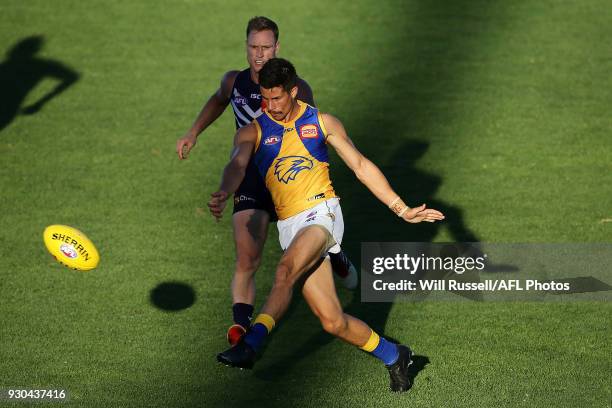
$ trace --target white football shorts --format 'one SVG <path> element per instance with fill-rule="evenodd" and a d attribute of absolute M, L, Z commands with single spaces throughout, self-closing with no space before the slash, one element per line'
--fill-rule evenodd
<path fill-rule="evenodd" d="M 340 252 L 340 246 L 342 241 L 344 230 L 344 225 L 342 213 L 338 198 L 331 198 L 315 206 L 286 219 L 277 221 L 277 226 L 279 233 L 279 239 L 282 250 L 286 250 L 300 230 L 311 225 L 319 225 L 325 228 L 330 234 L 332 239 L 329 240 L 329 248 L 326 252 L 336 253 Z"/>

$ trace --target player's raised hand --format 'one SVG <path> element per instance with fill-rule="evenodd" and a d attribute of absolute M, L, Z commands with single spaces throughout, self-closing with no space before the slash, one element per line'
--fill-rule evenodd
<path fill-rule="evenodd" d="M 207 204 L 211 213 L 216 219 L 218 222 L 222 215 L 223 211 L 226 205 L 229 194 L 222 190 L 217 191 L 211 194 L 211 198 Z"/>
<path fill-rule="evenodd" d="M 176 151 L 180 160 L 187 159 L 190 151 L 196 143 L 197 137 L 188 132 L 185 136 L 177 140 L 176 147 Z"/>
<path fill-rule="evenodd" d="M 442 220 L 446 217 L 439 211 L 432 209 L 427 209 L 425 204 L 406 211 L 402 214 L 402 218 L 406 221 L 410 223 L 418 223 L 424 221 L 429 222 L 433 222 Z"/>

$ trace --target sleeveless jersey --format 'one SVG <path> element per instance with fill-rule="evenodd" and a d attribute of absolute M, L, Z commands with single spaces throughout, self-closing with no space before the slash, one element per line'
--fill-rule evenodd
<path fill-rule="evenodd" d="M 279 220 L 288 218 L 316 205 L 325 200 L 336 196 L 329 175 L 329 160 L 326 143 L 326 130 L 317 109 L 298 100 L 299 111 L 295 119 L 286 123 L 276 121 L 266 111 L 254 121 L 258 133 L 255 153 L 253 159 L 258 170 L 272 196 Z"/>
<path fill-rule="evenodd" d="M 236 130 L 251 123 L 254 119 L 262 114 L 260 89 L 259 85 L 252 81 L 249 67 L 239 73 L 235 79 L 230 100 L 231 105 L 234 113 L 236 125 Z"/>

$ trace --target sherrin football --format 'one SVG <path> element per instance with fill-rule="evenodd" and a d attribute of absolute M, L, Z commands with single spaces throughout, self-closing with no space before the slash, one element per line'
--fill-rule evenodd
<path fill-rule="evenodd" d="M 67 267 L 78 270 L 87 271 L 94 269 L 98 265 L 100 258 L 99 254 L 95 246 L 87 237 L 84 233 L 72 227 L 64 225 L 50 225 L 44 231 L 43 236 L 46 247 L 56 260 Z"/>

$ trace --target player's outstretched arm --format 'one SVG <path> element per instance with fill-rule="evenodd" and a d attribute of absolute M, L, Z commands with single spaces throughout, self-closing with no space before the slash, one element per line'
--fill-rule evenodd
<path fill-rule="evenodd" d="M 181 138 L 177 140 L 176 149 L 179 159 L 182 160 L 187 158 L 189 152 L 196 143 L 198 135 L 217 119 L 224 111 L 230 102 L 231 93 L 238 71 L 229 71 L 222 77 L 219 89 L 210 97 L 198 115 L 188 132 Z"/>
<path fill-rule="evenodd" d="M 407 222 L 416 223 L 424 221 L 431 222 L 444 219 L 444 215 L 440 212 L 436 210 L 426 208 L 425 204 L 417 207 L 411 208 L 404 203 L 399 196 L 392 188 L 384 175 L 377 166 L 359 152 L 349 138 L 341 122 L 336 118 L 328 114 L 321 114 L 325 126 L 327 131 L 327 141 L 336 151 L 340 157 L 355 174 L 360 181 L 382 202 L 386 205 L 395 213 Z"/>
<path fill-rule="evenodd" d="M 232 152 L 230 160 L 224 169 L 221 184 L 219 190 L 211 194 L 211 198 L 208 204 L 211 213 L 218 221 L 221 217 L 227 202 L 228 197 L 236 191 L 244 178 L 246 168 L 253 153 L 257 142 L 257 127 L 252 123 L 238 130 L 234 140 L 234 148 Z"/>

